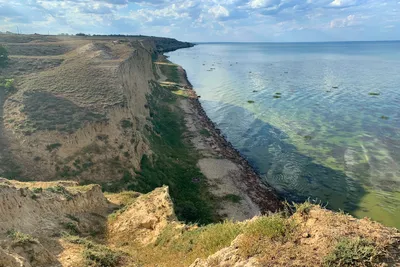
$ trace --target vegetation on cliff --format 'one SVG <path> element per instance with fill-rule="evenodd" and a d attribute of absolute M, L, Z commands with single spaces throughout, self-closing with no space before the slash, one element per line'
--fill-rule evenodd
<path fill-rule="evenodd" d="M 4 46 L 0 45 L 0 67 L 4 67 L 6 65 L 8 58 L 8 52 L 6 48 Z"/>

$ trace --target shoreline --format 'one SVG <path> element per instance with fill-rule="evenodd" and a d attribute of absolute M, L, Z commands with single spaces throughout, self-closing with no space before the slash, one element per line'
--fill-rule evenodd
<path fill-rule="evenodd" d="M 183 81 L 185 84 L 185 88 L 189 93 L 190 97 L 188 98 L 194 110 L 194 115 L 198 117 L 203 127 L 207 129 L 211 135 L 211 146 L 214 151 L 221 155 L 226 159 L 231 161 L 239 167 L 240 171 L 240 176 L 232 176 L 233 182 L 237 188 L 249 198 L 259 209 L 262 214 L 279 211 L 283 206 L 280 198 L 276 190 L 271 186 L 263 182 L 260 176 L 251 165 L 244 157 L 225 137 L 216 125 L 207 115 L 203 107 L 195 90 L 189 80 L 185 69 L 181 66 L 176 64 L 183 77 Z"/>

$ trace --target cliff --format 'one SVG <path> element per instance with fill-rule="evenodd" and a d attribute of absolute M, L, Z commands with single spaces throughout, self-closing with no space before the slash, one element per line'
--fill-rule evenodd
<path fill-rule="evenodd" d="M 359 220 L 344 214 L 331 212 L 309 203 L 290 205 L 283 204 L 271 186 L 263 183 L 251 167 L 222 135 L 206 115 L 182 68 L 168 60 L 160 53 L 193 45 L 172 39 L 140 36 L 134 37 L 95 36 L 91 37 L 19 36 L 1 35 L 0 40 L 11 51 L 8 67 L 0 69 L 0 174 L 13 181 L 0 178 L 0 266 L 277 266 L 395 266 L 399 261 L 400 236 L 398 231 L 365 219 Z"/>
<path fill-rule="evenodd" d="M 72 182 L 16 182 L 3 179 L 0 186 L 0 266 L 182 266 L 377 266 L 398 266 L 400 258 L 400 234 L 397 230 L 388 228 L 367 219 L 358 220 L 346 214 L 336 213 L 308 203 L 287 207 L 286 212 L 273 215 L 254 217 L 253 219 L 235 223 L 230 221 L 202 226 L 185 224 L 177 220 L 168 187 L 161 187 L 147 194 L 125 192 L 103 195 L 97 185 L 81 187 Z"/>

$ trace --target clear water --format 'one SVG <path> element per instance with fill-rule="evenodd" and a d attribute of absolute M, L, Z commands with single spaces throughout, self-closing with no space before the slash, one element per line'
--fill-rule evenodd
<path fill-rule="evenodd" d="M 267 182 L 274 187 L 289 201 L 315 200 L 332 209 L 346 211 L 358 217 L 370 217 L 387 225 L 400 228 L 400 42 L 346 42 L 342 43 L 273 43 L 241 44 L 229 43 L 205 44 L 169 53 L 170 60 L 184 67 L 192 84 L 199 95 L 203 106 L 209 116 L 217 125 L 230 142 L 249 160 Z"/>

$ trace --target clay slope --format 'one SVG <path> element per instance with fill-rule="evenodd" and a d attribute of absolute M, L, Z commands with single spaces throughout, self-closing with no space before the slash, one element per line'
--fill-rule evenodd
<path fill-rule="evenodd" d="M 75 234 L 102 233 L 106 226 L 106 217 L 113 207 L 106 199 L 101 191 L 100 185 L 92 185 L 79 187 L 73 182 L 63 182 L 39 183 L 35 182 L 25 183 L 6 180 L 1 178 L 0 183 L 0 266 L 61 266 L 62 264 L 59 260 L 59 256 L 64 249 L 60 240 L 64 235 Z"/>
<path fill-rule="evenodd" d="M 345 214 L 332 212 L 318 206 L 306 203 L 289 207 L 285 213 L 256 217 L 250 220 L 236 223 L 227 221 L 223 223 L 200 226 L 182 224 L 176 221 L 166 187 L 157 189 L 146 195 L 142 195 L 114 215 L 109 222 L 107 242 L 110 246 L 124 251 L 129 259 L 140 266 L 187 266 L 196 267 L 205 266 L 323 266 L 399 266 L 400 260 L 400 232 L 393 228 L 389 228 L 365 218 L 360 220 Z"/>

